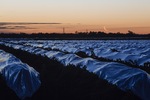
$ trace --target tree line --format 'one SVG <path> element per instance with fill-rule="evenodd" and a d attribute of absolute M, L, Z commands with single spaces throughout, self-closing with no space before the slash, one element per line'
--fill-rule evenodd
<path fill-rule="evenodd" d="M 109 32 L 111 33 L 100 32 L 102 31 L 96 32 L 92 31 L 88 32 L 84 32 L 68 33 L 41 33 L 43 32 L 39 33 L 30 33 L 32 34 L 24 33 L 0 33 L 0 38 L 27 38 L 42 39 L 150 39 L 150 33 L 148 34 L 137 34 L 129 30 L 128 33 L 119 33 L 121 32 L 113 33 Z"/>

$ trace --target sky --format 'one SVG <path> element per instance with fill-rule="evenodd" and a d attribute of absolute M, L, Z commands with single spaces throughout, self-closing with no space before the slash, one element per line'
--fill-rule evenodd
<path fill-rule="evenodd" d="M 122 32 L 126 33 L 129 30 L 133 31 L 137 33 L 150 33 L 150 0 L 0 0 L 0 32 L 55 32 L 62 32 L 64 27 L 65 28 L 65 32 L 86 31 L 95 31 L 116 32 Z"/>

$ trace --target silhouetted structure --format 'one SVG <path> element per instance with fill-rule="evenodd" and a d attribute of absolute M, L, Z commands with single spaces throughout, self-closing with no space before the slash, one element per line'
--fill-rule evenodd
<path fill-rule="evenodd" d="M 63 28 L 63 33 L 31 33 L 33 34 L 21 33 L 18 34 L 14 33 L 0 33 L 0 38 L 26 38 L 41 39 L 150 39 L 150 33 L 148 34 L 137 34 L 129 30 L 128 33 L 124 34 L 119 32 L 115 33 L 107 33 L 99 31 L 100 32 L 89 31 L 91 32 L 77 32 L 77 31 L 74 33 L 65 33 L 65 28 Z"/>
<path fill-rule="evenodd" d="M 63 33 L 65 33 L 65 28 L 63 26 Z"/>

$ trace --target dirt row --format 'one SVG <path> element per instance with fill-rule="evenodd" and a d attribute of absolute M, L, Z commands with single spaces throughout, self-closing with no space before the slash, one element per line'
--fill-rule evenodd
<path fill-rule="evenodd" d="M 129 91 L 128 92 L 124 92 L 119 89 L 115 86 L 110 84 L 106 81 L 98 78 L 96 75 L 85 70 L 71 65 L 69 66 L 64 66 L 60 63 L 54 59 L 52 60 L 46 57 L 43 57 L 39 55 L 31 54 L 25 51 L 20 50 L 16 50 L 12 48 L 4 46 L 5 45 L 0 45 L 0 49 L 12 54 L 18 58 L 23 62 L 28 64 L 30 66 L 34 67 L 40 74 L 41 84 L 42 82 L 41 86 L 37 92 L 30 98 L 25 98 L 28 100 L 77 100 L 139 100 L 139 98 L 137 97 Z M 0 84 L 4 85 L 2 89 L 0 91 L 0 97 L 4 97 L 4 100 L 8 100 L 13 99 L 11 100 L 16 100 L 18 99 L 11 89 L 10 91 L 9 88 L 5 85 L 5 81 L 1 77 Z M 8 94 L 11 96 L 4 96 L 4 94 Z M 7 91 L 5 90 L 8 89 Z"/>

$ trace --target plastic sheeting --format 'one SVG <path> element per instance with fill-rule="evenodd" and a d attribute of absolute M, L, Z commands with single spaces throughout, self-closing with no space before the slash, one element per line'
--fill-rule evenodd
<path fill-rule="evenodd" d="M 71 64 L 77 66 L 78 66 L 81 68 L 85 67 L 89 72 L 92 72 L 99 76 L 99 78 L 107 80 L 110 83 L 115 85 L 121 89 L 121 90 L 126 91 L 131 91 L 136 95 L 142 99 L 145 100 L 150 100 L 150 75 L 148 74 L 144 71 L 136 68 L 132 68 L 127 66 L 126 65 L 114 62 L 101 62 L 91 58 L 82 58 L 74 54 L 65 54 L 61 52 L 57 51 L 49 51 L 41 49 L 38 49 L 38 51 L 36 47 L 30 47 L 27 49 L 21 48 L 19 49 L 24 50 L 29 52 L 32 50 L 34 54 L 39 54 L 39 51 L 42 50 L 43 53 L 45 53 L 40 55 L 45 56 L 46 56 L 51 59 L 55 59 L 57 60 L 66 66 L 67 65 Z M 11 47 L 15 47 L 16 46 L 12 44 Z"/>
<path fill-rule="evenodd" d="M 48 52 L 46 53 L 47 57 L 52 58 L 54 58 L 61 62 L 62 64 L 67 65 L 72 64 L 70 65 L 80 66 L 81 68 L 86 67 L 86 69 L 90 72 L 92 72 L 99 76 L 99 77 L 108 81 L 108 82 L 117 86 L 122 90 L 125 91 L 131 91 L 136 95 L 140 97 L 141 99 L 145 100 L 149 100 L 150 98 L 150 78 L 149 74 L 139 69 L 129 67 L 125 65 L 119 63 L 111 62 L 102 62 L 95 60 L 91 58 L 81 58 L 74 54 L 64 54 L 56 52 L 52 51 L 54 52 Z"/>
<path fill-rule="evenodd" d="M 116 63 L 107 63 L 109 64 L 105 64 L 98 68 L 93 71 L 96 74 L 101 78 L 105 79 L 110 83 L 114 84 L 120 88 L 121 90 L 126 91 L 132 91 L 132 92 L 143 100 L 150 100 L 150 75 L 143 71 L 139 69 L 127 67 L 127 66 Z"/>
<path fill-rule="evenodd" d="M 149 49 L 150 44 L 149 40 L 139 40 L 141 41 L 134 40 L 128 41 L 130 40 L 109 40 L 111 41 L 101 40 L 97 41 L 93 40 L 89 41 L 91 40 L 85 41 L 87 40 L 77 40 L 79 41 L 73 40 L 75 41 L 63 40 L 52 41 L 50 40 L 40 40 L 36 41 L 32 40 L 33 41 L 25 41 L 27 42 L 22 44 L 34 47 L 46 48 L 55 50 L 59 50 L 63 52 L 75 53 L 82 52 L 86 53 L 89 57 L 90 56 L 93 54 L 98 57 L 101 57 L 113 60 L 119 60 L 117 59 L 128 62 L 132 61 L 136 63 L 135 64 L 143 66 L 144 64 L 145 63 L 150 62 L 150 47 Z M 11 41 L 12 43 L 16 43 L 16 41 Z M 23 41 L 21 42 L 20 40 L 21 44 Z"/>
<path fill-rule="evenodd" d="M 18 59 L 12 55 L 5 52 L 1 50 L 0 51 L 0 72 L 6 81 L 7 85 L 15 92 L 20 99 L 23 99 L 27 97 L 31 97 L 37 90 L 40 86 L 41 83 L 39 77 L 39 73 L 31 67 L 26 64 L 23 63 Z"/>
<path fill-rule="evenodd" d="M 91 58 L 81 58 L 77 56 L 74 54 L 68 54 L 64 55 L 61 53 L 54 53 L 54 51 L 52 52 L 48 52 L 46 53 L 47 57 L 52 58 L 54 58 L 61 62 L 62 64 L 67 65 L 72 64 L 70 65 L 80 66 L 81 68 L 86 67 L 86 69 L 90 72 L 92 72 L 99 76 L 101 78 L 106 80 L 110 83 L 115 85 L 121 89 L 121 90 L 126 91 L 131 91 L 136 95 L 142 99 L 145 100 L 150 100 L 150 75 L 146 73 L 146 72 L 139 69 L 129 67 L 125 65 L 119 63 L 113 62 L 102 62 L 95 60 Z"/>
<path fill-rule="evenodd" d="M 144 66 L 145 63 L 150 63 L 150 47 L 149 49 L 150 44 L 149 40 L 139 40 L 141 41 L 134 40 L 128 41 L 130 40 L 106 40 L 108 41 L 102 40 L 97 41 L 93 40 L 87 40 L 89 41 L 84 40 L 80 40 L 76 41 L 76 40 L 71 41 L 67 40 L 58 40 L 54 41 L 48 40 L 19 40 L 21 41 L 11 40 L 13 41 L 8 41 L 15 44 L 18 44 L 18 42 L 23 45 L 18 45 L 14 46 L 16 49 L 21 46 L 24 45 L 26 47 L 33 46 L 31 47 L 38 48 L 43 48 L 57 50 L 64 52 L 74 53 L 83 52 L 90 56 L 93 54 L 97 57 L 102 57 L 107 59 L 116 60 L 121 60 L 126 62 L 130 62 L 131 61 L 138 65 Z"/>

